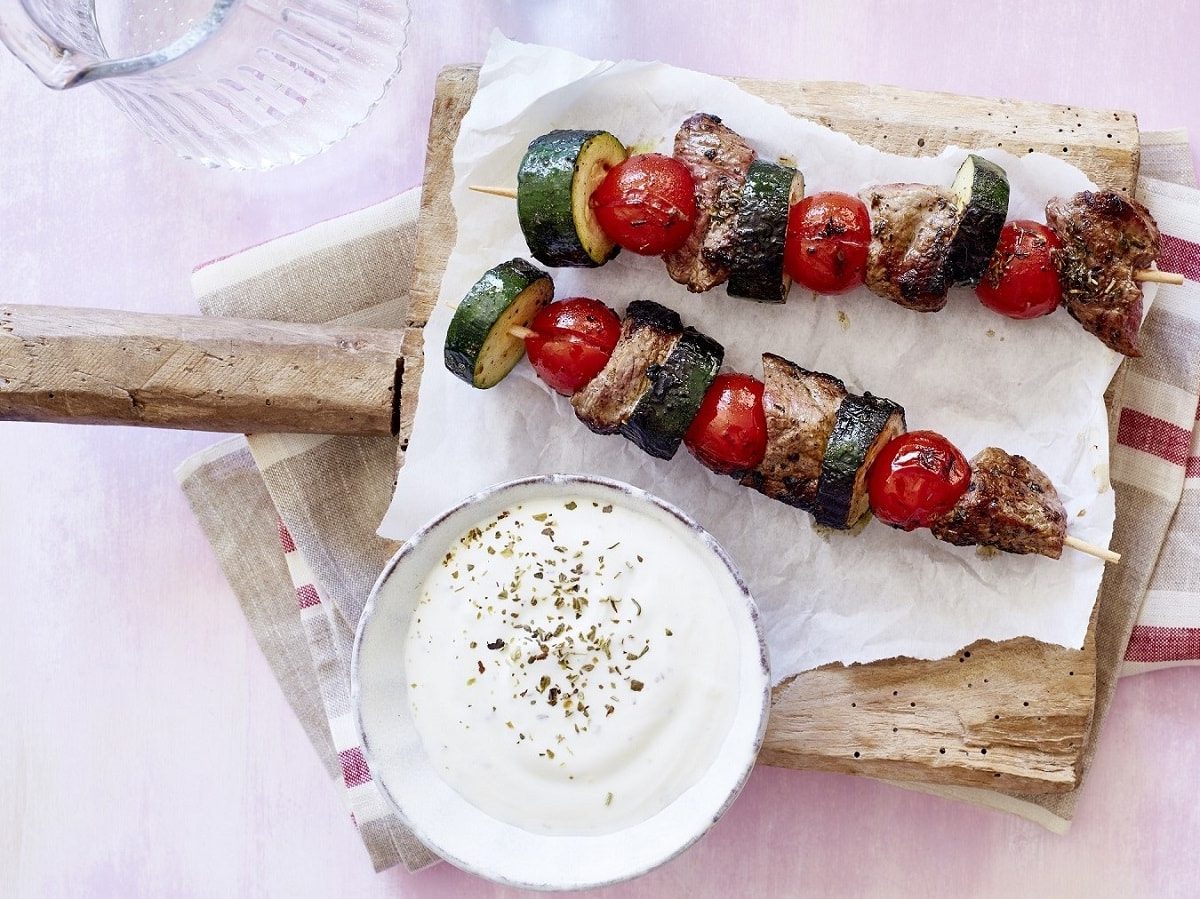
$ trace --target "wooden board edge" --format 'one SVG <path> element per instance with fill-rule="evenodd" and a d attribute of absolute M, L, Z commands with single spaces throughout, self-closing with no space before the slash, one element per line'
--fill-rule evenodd
<path fill-rule="evenodd" d="M 918 660 L 900 657 L 853 666 L 831 665 L 796 675 L 774 688 L 772 717 L 759 761 L 766 764 L 854 774 L 883 779 L 945 782 L 1030 794 L 1068 791 L 1078 784 L 1082 754 L 1093 711 L 1096 680 L 1093 625 L 1082 650 L 1073 650 L 1024 638 L 995 642 L 983 639 L 942 660 Z M 1029 679 L 1029 671 L 1059 671 L 1055 678 Z"/>
<path fill-rule="evenodd" d="M 841 132 L 856 131 L 855 140 L 891 152 L 915 156 L 936 155 L 952 142 L 928 132 L 939 125 L 936 120 L 947 106 L 954 105 L 956 124 L 950 127 L 954 144 L 971 148 L 996 146 L 1018 155 L 1036 150 L 1063 159 L 1089 171 L 1089 176 L 1099 185 L 1130 193 L 1135 189 L 1140 162 L 1140 134 L 1136 114 L 1123 110 L 1108 110 L 1008 98 L 992 98 L 913 89 L 884 84 L 870 85 L 833 81 L 786 83 L 750 78 L 730 78 L 742 88 L 776 102 L 780 89 L 803 94 L 804 116 Z M 901 120 L 888 121 L 865 108 L 870 104 L 893 104 L 906 110 Z M 1098 137 L 1095 145 L 1087 145 L 1086 158 L 1078 159 L 1071 145 L 1073 137 L 1086 129 Z"/>

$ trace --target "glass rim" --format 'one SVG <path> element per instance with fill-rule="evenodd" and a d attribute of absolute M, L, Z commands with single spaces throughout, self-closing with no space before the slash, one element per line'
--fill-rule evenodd
<path fill-rule="evenodd" d="M 184 33 L 160 49 L 137 55 L 118 59 L 97 61 L 84 67 L 78 79 L 80 84 L 112 77 L 137 74 L 154 69 L 176 60 L 205 43 L 222 25 L 241 0 L 215 0 L 205 18 L 192 26 Z"/>

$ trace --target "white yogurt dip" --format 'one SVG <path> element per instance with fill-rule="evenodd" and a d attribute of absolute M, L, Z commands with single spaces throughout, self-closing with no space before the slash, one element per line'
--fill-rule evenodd
<path fill-rule="evenodd" d="M 596 834 L 616 831 L 651 818 L 697 782 L 714 761 L 734 719 L 739 691 L 739 647 L 725 594 L 732 584 L 719 562 L 671 527 L 619 502 L 556 498 L 523 502 L 478 523 L 453 543 L 423 582 L 404 651 L 412 716 L 426 751 L 446 782 L 469 802 L 494 817 L 531 832 L 553 834 Z"/>

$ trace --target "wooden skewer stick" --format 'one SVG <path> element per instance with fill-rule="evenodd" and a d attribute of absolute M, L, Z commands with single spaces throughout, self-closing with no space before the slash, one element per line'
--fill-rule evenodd
<path fill-rule="evenodd" d="M 518 195 L 516 188 L 469 185 L 469 189 L 473 191 L 515 200 Z"/>
<path fill-rule="evenodd" d="M 1134 280 L 1141 282 L 1146 282 L 1176 285 L 1182 285 L 1185 279 L 1183 275 L 1178 273 L 1166 272 L 1154 269 L 1147 269 L 1138 271 L 1134 273 Z"/>
<path fill-rule="evenodd" d="M 1080 552 L 1099 558 L 1106 562 L 1115 564 L 1119 563 L 1121 558 L 1120 554 L 1084 541 L 1067 534 L 1064 539 L 1064 545 Z"/>
<path fill-rule="evenodd" d="M 508 334 L 515 338 L 523 340 L 529 337 L 534 336 L 537 332 L 526 327 L 514 325 L 508 329 Z"/>

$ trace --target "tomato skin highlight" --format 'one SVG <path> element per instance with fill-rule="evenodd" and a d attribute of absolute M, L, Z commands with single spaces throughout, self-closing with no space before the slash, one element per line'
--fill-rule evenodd
<path fill-rule="evenodd" d="M 620 319 L 614 311 L 596 299 L 578 297 L 551 303 L 540 311 L 531 323 L 530 328 L 534 333 L 525 338 L 526 353 L 539 377 L 558 393 L 571 396 L 592 380 L 606 365 L 620 337 Z"/>
<path fill-rule="evenodd" d="M 623 248 L 641 255 L 657 256 L 677 250 L 688 238 L 697 214 L 694 179 L 688 169 L 675 158 L 659 154 L 641 154 L 632 156 L 611 169 L 588 201 L 606 234 Z"/>
<path fill-rule="evenodd" d="M 789 217 L 784 259 L 786 272 L 794 281 L 819 294 L 832 295 L 843 293 L 861 284 L 864 278 L 871 235 L 870 217 L 866 207 L 857 197 L 837 192 L 822 192 L 805 197 L 792 207 Z"/>
<path fill-rule="evenodd" d="M 1057 255 L 1062 245 L 1057 234 L 1045 225 L 1031 220 L 1017 220 L 1004 225 L 997 246 L 984 277 L 975 290 L 982 304 L 1003 315 L 1016 319 L 1031 319 L 1052 313 L 1062 303 L 1062 293 L 1057 264 Z"/>
<path fill-rule="evenodd" d="M 970 465 L 965 456 L 943 436 L 932 431 L 920 430 L 905 433 L 889 442 L 878 455 L 868 474 L 868 487 L 871 508 L 875 516 L 885 523 L 907 531 L 920 527 L 927 527 L 951 509 L 967 490 L 970 480 Z"/>
<path fill-rule="evenodd" d="M 718 473 L 735 475 L 754 470 L 762 461 L 766 453 L 767 435 L 766 419 L 762 403 L 764 384 L 759 380 L 745 374 L 721 374 L 716 377 L 706 393 L 696 416 L 684 437 L 685 444 L 701 464 Z"/>

